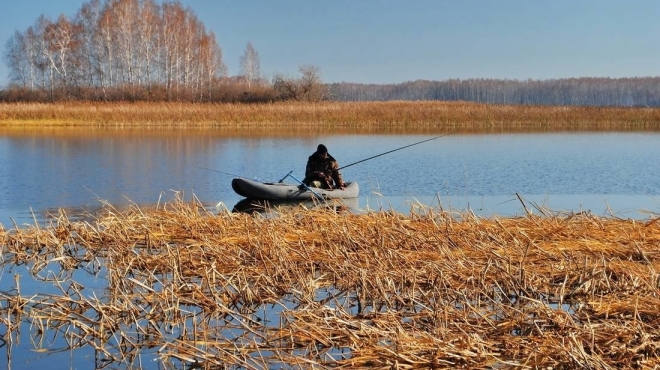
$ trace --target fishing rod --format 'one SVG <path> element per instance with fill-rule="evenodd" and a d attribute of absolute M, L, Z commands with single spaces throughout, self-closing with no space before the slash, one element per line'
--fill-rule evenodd
<path fill-rule="evenodd" d="M 209 168 L 204 167 L 200 167 L 198 166 L 197 168 L 203 169 L 219 173 L 235 177 L 242 178 L 248 178 L 248 177 L 231 173 L 221 171 Z"/>
<path fill-rule="evenodd" d="M 438 136 L 432 138 L 426 139 L 422 141 L 411 144 L 395 149 L 364 159 L 358 161 L 341 167 L 337 169 L 337 171 L 366 161 L 387 154 L 403 149 L 416 145 L 433 140 L 450 135 L 455 133 L 456 131 Z"/>

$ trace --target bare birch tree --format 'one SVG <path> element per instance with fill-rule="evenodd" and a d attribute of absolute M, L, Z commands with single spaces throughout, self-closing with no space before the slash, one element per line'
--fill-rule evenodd
<path fill-rule="evenodd" d="M 260 74 L 260 65 L 259 54 L 253 46 L 251 42 L 248 42 L 245 49 L 244 54 L 240 58 L 240 76 L 243 77 L 246 82 L 249 90 L 253 83 L 258 83 L 261 77 Z"/>
<path fill-rule="evenodd" d="M 77 76 L 81 80 L 80 84 L 85 87 L 90 87 L 101 82 L 100 76 L 102 55 L 102 40 L 97 29 L 97 23 L 102 9 L 100 0 L 94 0 L 84 4 L 76 15 L 74 22 L 77 26 L 79 30 L 79 40 L 81 44 L 75 52 L 74 60 L 75 58 L 78 71 Z"/>
<path fill-rule="evenodd" d="M 33 65 L 29 60 L 27 54 L 27 50 L 26 34 L 16 31 L 8 40 L 5 47 L 4 59 L 9 67 L 10 76 L 14 81 L 19 81 L 23 88 L 33 87 L 33 75 L 31 72 L 31 66 Z"/>
<path fill-rule="evenodd" d="M 73 67 L 70 62 L 71 55 L 79 45 L 77 38 L 78 32 L 77 28 L 65 15 L 60 15 L 56 22 L 47 24 L 44 35 L 46 44 L 48 51 L 47 53 L 52 69 L 56 72 L 65 90 L 68 84 L 69 70 Z"/>
<path fill-rule="evenodd" d="M 120 93 L 115 97 L 124 98 L 124 92 L 141 94 L 144 90 L 160 84 L 168 95 L 180 93 L 177 99 L 203 98 L 226 73 L 226 67 L 222 60 L 222 51 L 218 45 L 214 34 L 208 31 L 191 10 L 174 1 L 168 1 L 159 6 L 155 0 L 93 0 L 83 5 L 72 20 L 63 15 L 54 22 L 42 15 L 26 32 L 17 31 L 5 45 L 4 60 L 9 67 L 11 81 L 25 87 L 29 86 L 37 89 L 50 90 L 51 100 L 55 89 L 67 96 L 83 87 L 89 91 L 103 91 L 103 97 L 112 98 L 106 91 Z"/>
<path fill-rule="evenodd" d="M 169 98 L 172 91 L 178 89 L 181 66 L 181 56 L 180 51 L 182 43 L 180 35 L 180 29 L 183 25 L 183 11 L 182 7 L 171 3 L 167 3 L 162 5 L 162 30 L 163 48 L 162 52 L 165 83 L 165 87 Z"/>

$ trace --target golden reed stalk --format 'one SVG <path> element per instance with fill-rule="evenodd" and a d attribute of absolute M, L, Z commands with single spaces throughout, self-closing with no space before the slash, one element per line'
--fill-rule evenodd
<path fill-rule="evenodd" d="M 244 128 L 267 127 L 308 127 L 330 129 L 344 128 L 353 129 L 388 129 L 395 128 L 415 130 L 429 129 L 440 130 L 483 130 L 488 131 L 531 130 L 660 130 L 660 108 L 651 108 L 491 105 L 462 102 L 437 102 L 425 101 L 415 102 L 394 101 L 390 102 L 329 102 L 315 103 L 289 102 L 266 104 L 219 104 L 173 103 L 124 103 L 78 102 L 48 104 L 44 103 L 0 103 L 0 126 L 67 127 L 228 127 Z"/>
<path fill-rule="evenodd" d="M 27 293 L 18 287 L 0 294 L 0 325 L 6 328 L 5 343 L 21 334 L 23 347 L 34 343 L 36 352 L 62 351 L 48 346 L 54 336 L 65 336 L 71 348 L 92 347 L 103 365 L 131 367 L 149 350 L 165 365 L 187 368 L 294 368 L 427 369 L 431 368 L 510 369 L 651 369 L 660 367 L 659 255 L 660 219 L 634 220 L 598 217 L 586 213 L 560 214 L 541 209 L 542 217 L 528 212 L 525 217 L 485 219 L 466 213 L 416 207 L 408 216 L 391 212 L 337 213 L 329 209 L 290 209 L 273 218 L 233 213 L 212 214 L 196 200 L 188 204 L 177 199 L 153 210 L 111 208 L 92 221 L 72 221 L 62 212 L 50 226 L 0 230 L 3 252 L 0 266 L 5 272 L 27 264 L 24 280 L 35 279 L 42 285 L 51 284 L 62 293 Z M 99 279 L 107 279 L 107 286 L 98 287 Z"/>

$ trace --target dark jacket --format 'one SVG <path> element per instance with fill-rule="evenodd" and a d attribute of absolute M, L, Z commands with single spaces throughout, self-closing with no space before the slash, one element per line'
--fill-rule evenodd
<path fill-rule="evenodd" d="M 332 156 L 328 154 L 328 158 L 324 158 L 315 151 L 308 159 L 305 172 L 305 179 L 302 181 L 307 185 L 311 185 L 312 181 L 321 181 L 321 187 L 329 189 L 333 187 L 333 180 L 334 182 L 334 187 L 339 187 L 344 183 L 341 175 L 338 169 L 339 167 L 337 161 Z M 319 175 L 323 172 L 324 176 Z"/>

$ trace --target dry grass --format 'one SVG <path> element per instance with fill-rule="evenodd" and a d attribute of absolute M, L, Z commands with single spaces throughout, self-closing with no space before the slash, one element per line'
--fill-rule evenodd
<path fill-rule="evenodd" d="M 386 212 L 356 214 L 297 209 L 272 218 L 241 214 L 210 215 L 200 204 L 175 200 L 150 212 L 137 209 L 113 211 L 91 222 L 70 221 L 64 213 L 51 226 L 1 231 L 4 267 L 27 264 L 32 278 L 49 281 L 61 294 L 22 294 L 19 279 L 14 290 L 0 293 L 0 325 L 7 329 L 4 338 L 9 355 L 17 336 L 30 336 L 32 343 L 44 343 L 43 338 L 65 337 L 70 348 L 93 346 L 99 364 L 134 365 L 142 354 L 155 347 L 163 367 L 248 368 L 298 367 L 303 368 L 456 368 L 651 369 L 660 366 L 659 268 L 660 224 L 657 219 L 637 221 L 578 214 L 483 219 L 475 216 L 422 208 L 413 209 L 409 216 Z M 107 277 L 107 287 L 92 294 L 81 281 L 71 281 L 74 270 Z"/>
<path fill-rule="evenodd" d="M 0 103 L 0 126 L 24 126 L 47 127 L 55 126 L 112 127 L 231 127 L 250 128 L 286 127 L 336 129 L 397 129 L 420 130 L 429 129 L 494 131 L 521 130 L 660 130 L 660 108 L 567 107 L 517 106 L 489 105 L 461 102 L 396 102 L 334 102 L 312 103 L 235 104 L 153 103 L 119 103 L 77 102 L 52 104 L 32 103 Z"/>

